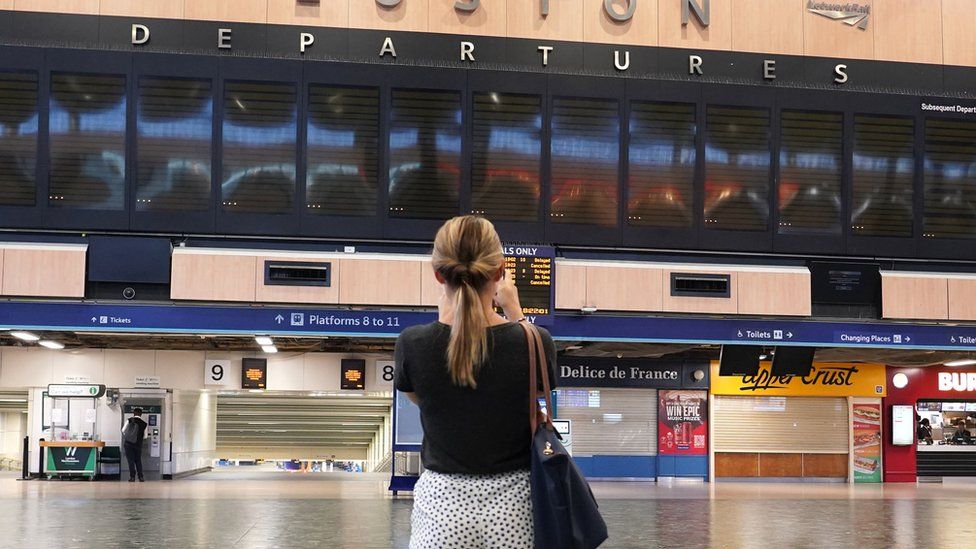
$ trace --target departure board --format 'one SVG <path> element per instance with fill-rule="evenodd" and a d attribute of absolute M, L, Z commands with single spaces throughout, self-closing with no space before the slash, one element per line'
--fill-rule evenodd
<path fill-rule="evenodd" d="M 519 246 L 504 246 L 506 269 L 513 273 L 524 315 L 536 325 L 552 325 L 554 318 L 554 266 L 555 250 L 551 247 L 533 246 L 529 245 Z"/>

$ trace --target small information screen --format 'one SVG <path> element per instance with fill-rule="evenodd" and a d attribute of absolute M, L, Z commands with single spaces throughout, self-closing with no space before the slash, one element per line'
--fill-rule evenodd
<path fill-rule="evenodd" d="M 341 382 L 340 386 L 342 390 L 365 390 L 365 360 L 357 359 L 343 359 L 341 362 Z"/>
<path fill-rule="evenodd" d="M 267 363 L 266 359 L 250 358 L 244 358 L 242 361 L 242 389 L 266 389 L 267 377 Z"/>
<path fill-rule="evenodd" d="M 554 320 L 554 295 L 555 249 L 550 247 L 527 245 L 506 245 L 504 248 L 506 269 L 513 273 L 524 315 L 536 325 L 551 325 Z"/>

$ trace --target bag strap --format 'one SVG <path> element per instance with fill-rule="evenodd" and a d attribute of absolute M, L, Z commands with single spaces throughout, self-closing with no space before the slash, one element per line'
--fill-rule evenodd
<path fill-rule="evenodd" d="M 538 380 L 541 376 L 547 413 L 545 417 L 544 427 L 550 430 L 554 430 L 551 418 L 552 411 L 550 382 L 548 372 L 548 364 L 541 336 L 535 326 L 527 322 L 519 322 L 526 334 L 528 348 L 529 370 L 529 408 L 531 433 L 533 437 L 539 427 Z"/>

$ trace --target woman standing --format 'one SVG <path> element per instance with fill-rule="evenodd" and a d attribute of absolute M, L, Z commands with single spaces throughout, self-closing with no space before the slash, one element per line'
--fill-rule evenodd
<path fill-rule="evenodd" d="M 505 268 L 501 242 L 492 224 L 484 218 L 465 216 L 449 219 L 436 234 L 432 259 L 434 276 L 444 289 L 437 322 L 405 329 L 397 340 L 395 387 L 419 405 L 424 433 L 421 458 L 425 470 L 415 486 L 410 548 L 466 547 L 531 548 L 534 541 L 529 485 L 530 449 L 528 355 L 526 334 L 517 323 L 524 320 L 516 288 Z M 555 381 L 555 350 L 550 334 L 541 329 L 551 380 Z M 504 310 L 506 318 L 495 313 L 495 303 Z"/>

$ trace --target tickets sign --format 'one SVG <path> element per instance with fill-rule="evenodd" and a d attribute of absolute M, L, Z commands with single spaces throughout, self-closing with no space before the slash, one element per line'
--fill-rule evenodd
<path fill-rule="evenodd" d="M 749 375 L 720 376 L 718 362 L 712 362 L 711 394 L 722 395 L 775 396 L 841 396 L 882 397 L 886 396 L 886 387 L 885 366 L 880 364 L 842 363 L 815 363 L 809 375 L 805 376 L 788 375 L 776 376 L 772 375 L 770 362 L 762 362 L 756 376 Z"/>

